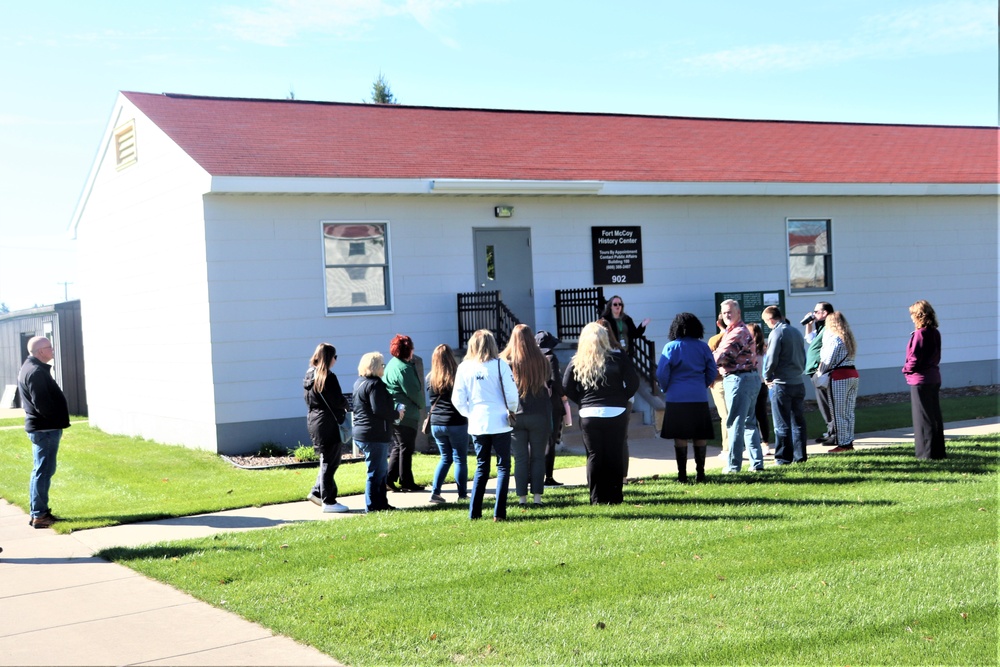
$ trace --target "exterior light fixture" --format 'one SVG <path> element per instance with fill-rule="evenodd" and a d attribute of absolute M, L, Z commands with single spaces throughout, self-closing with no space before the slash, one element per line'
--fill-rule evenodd
<path fill-rule="evenodd" d="M 513 206 L 496 206 L 494 210 L 496 218 L 511 218 L 514 208 Z"/>

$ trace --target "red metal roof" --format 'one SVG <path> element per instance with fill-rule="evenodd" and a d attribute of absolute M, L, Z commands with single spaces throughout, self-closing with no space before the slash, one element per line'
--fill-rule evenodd
<path fill-rule="evenodd" d="M 274 100 L 240 99 L 122 92 L 134 104 L 210 174 L 218 176 L 427 179 L 483 179 L 565 181 L 849 183 L 946 183 L 989 184 L 998 183 L 998 128 L 736 120 L 602 114 L 464 109 Z"/>

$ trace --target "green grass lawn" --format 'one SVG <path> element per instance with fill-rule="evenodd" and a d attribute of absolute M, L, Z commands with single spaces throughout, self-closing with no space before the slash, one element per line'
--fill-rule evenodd
<path fill-rule="evenodd" d="M 290 526 L 149 547 L 112 549 L 100 554 L 360 667 L 364 665 L 708 664 L 997 665 L 997 470 L 1000 435 L 950 442 L 946 461 L 918 462 L 906 446 L 811 458 L 807 464 L 752 475 L 712 476 L 710 483 L 690 486 L 662 479 L 627 486 L 625 505 L 592 507 L 583 488 L 547 490 L 545 507 L 512 511 L 509 522 L 469 521 L 461 506 L 449 505 Z"/>
<path fill-rule="evenodd" d="M 76 424 L 64 432 L 58 456 L 58 465 L 50 498 L 53 510 L 61 520 L 52 526 L 60 534 L 82 529 L 255 506 L 303 500 L 316 480 L 317 468 L 246 470 L 235 468 L 215 454 L 179 446 L 159 444 L 138 438 L 108 435 L 85 424 Z M 28 511 L 28 480 L 32 467 L 31 445 L 23 430 L 0 430 L 0 497 Z M 363 494 L 366 475 L 364 462 L 341 465 L 335 476 L 341 496 Z M 440 456 L 415 454 L 413 460 L 414 476 L 418 483 L 429 484 Z M 559 454 L 556 459 L 557 469 L 585 465 L 585 457 Z M 469 458 L 470 480 L 475 467 L 475 456 Z M 453 482 L 453 470 L 447 480 Z"/>

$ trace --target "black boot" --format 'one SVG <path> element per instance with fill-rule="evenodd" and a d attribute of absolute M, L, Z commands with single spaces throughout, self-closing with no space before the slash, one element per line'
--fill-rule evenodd
<path fill-rule="evenodd" d="M 694 454 L 696 466 L 696 482 L 701 483 L 706 481 L 705 470 L 706 455 L 707 451 L 707 446 L 694 446 Z"/>
<path fill-rule="evenodd" d="M 675 446 L 675 454 L 677 463 L 678 475 L 678 482 L 685 483 L 688 481 L 686 471 L 688 448 L 686 444 L 684 447 Z"/>

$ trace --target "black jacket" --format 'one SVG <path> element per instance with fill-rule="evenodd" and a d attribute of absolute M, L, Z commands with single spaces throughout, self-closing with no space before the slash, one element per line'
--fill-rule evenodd
<path fill-rule="evenodd" d="M 612 353 L 607 359 L 605 370 L 605 382 L 593 389 L 585 389 L 574 376 L 574 365 L 571 361 L 566 368 L 563 380 L 566 395 L 581 408 L 592 407 L 626 407 L 630 398 L 635 394 L 639 386 L 640 378 L 628 357 L 621 353 Z"/>
<path fill-rule="evenodd" d="M 429 374 L 426 379 L 430 401 L 428 403 L 431 421 L 431 425 L 448 426 L 460 426 L 468 424 L 468 419 L 456 410 L 452 402 L 452 394 L 454 387 L 449 387 L 440 394 L 437 393 L 430 387 Z"/>
<path fill-rule="evenodd" d="M 562 399 L 565 394 L 562 381 L 562 373 L 554 349 L 562 342 L 550 333 L 543 330 L 536 335 L 536 341 L 550 365 L 551 369 L 551 375 L 547 383 L 550 394 L 550 400 L 554 415 L 563 415 Z"/>
<path fill-rule="evenodd" d="M 388 443 L 392 441 L 393 423 L 398 416 L 393 399 L 381 378 L 375 377 L 359 377 L 354 386 L 353 399 L 353 439 L 365 443 Z"/>
<path fill-rule="evenodd" d="M 18 389 L 25 414 L 25 431 L 31 433 L 39 431 L 64 429 L 70 427 L 67 401 L 61 389 L 51 374 L 51 367 L 30 355 L 25 361 L 18 374 Z"/>
<path fill-rule="evenodd" d="M 341 442 L 339 427 L 346 417 L 347 403 L 336 375 L 329 371 L 321 394 L 315 390 L 315 367 L 310 367 L 307 371 L 303 382 L 304 392 L 304 400 L 308 407 L 307 422 L 307 428 L 314 446 L 333 445 Z"/>

